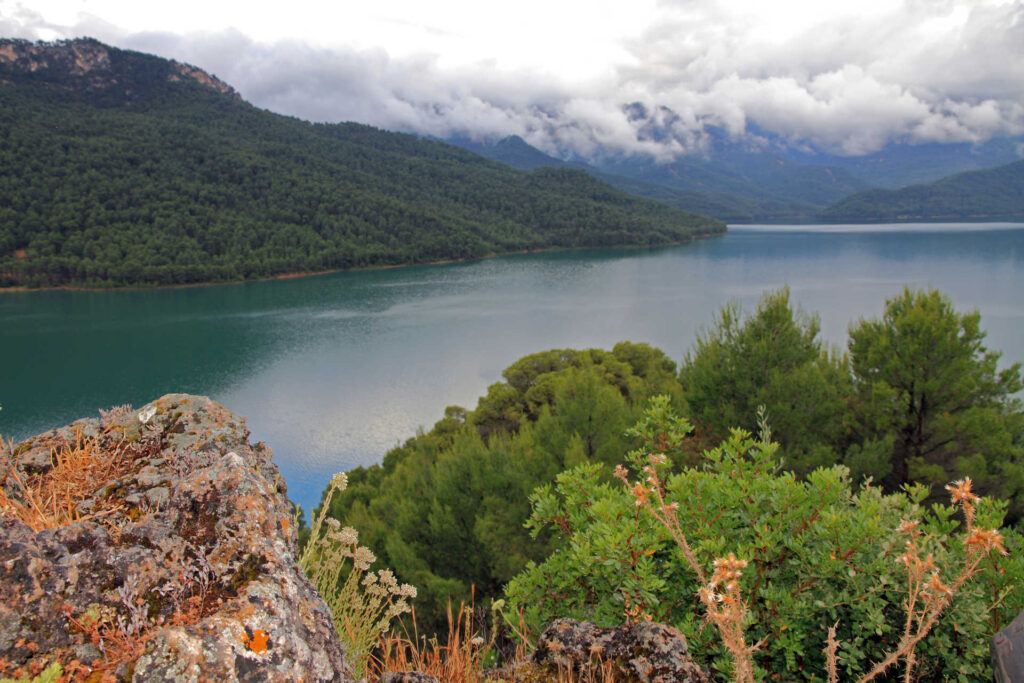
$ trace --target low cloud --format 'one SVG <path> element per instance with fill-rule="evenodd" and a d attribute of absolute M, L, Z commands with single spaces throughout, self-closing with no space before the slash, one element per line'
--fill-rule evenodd
<path fill-rule="evenodd" d="M 869 154 L 890 142 L 981 142 L 994 136 L 1024 134 L 1024 4 L 991 0 L 905 1 L 881 12 L 806 22 L 782 39 L 752 18 L 724 11 L 716 1 L 661 2 L 651 28 L 623 44 L 631 59 L 584 83 L 561 79 L 546 70 L 502 70 L 487 62 L 444 67 L 434 55 L 395 58 L 382 48 L 317 47 L 295 40 L 258 42 L 234 30 L 182 35 L 157 32 L 131 33 L 99 19 L 85 18 L 71 26 L 56 26 L 23 7 L 0 16 L 0 34 L 34 39 L 88 35 L 124 48 L 150 52 L 198 65 L 234 86 L 247 100 L 267 109 L 316 121 L 354 120 L 389 129 L 442 137 L 462 135 L 488 140 L 516 134 L 549 153 L 587 158 L 607 154 L 649 154 L 661 159 L 704 150 L 710 125 L 740 138 L 755 126 L 794 144 L 847 155 Z"/>

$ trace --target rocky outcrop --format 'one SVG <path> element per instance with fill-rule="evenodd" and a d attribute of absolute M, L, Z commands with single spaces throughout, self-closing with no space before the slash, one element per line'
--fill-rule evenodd
<path fill-rule="evenodd" d="M 250 445 L 244 421 L 206 397 L 168 394 L 138 411 L 117 408 L 99 419 L 82 420 L 19 444 L 6 456 L 0 510 L 0 676 L 34 674 L 56 659 L 75 679 L 155 681 L 343 681 L 349 678 L 342 647 L 333 629 L 329 610 L 296 563 L 297 537 L 285 485 L 265 444 Z"/>
<path fill-rule="evenodd" d="M 58 69 L 70 75 L 81 76 L 96 70 L 103 72 L 109 71 L 111 66 L 110 54 L 107 47 L 95 40 L 81 39 L 52 43 L 34 43 L 23 40 L 0 40 L 0 62 L 5 62 L 18 71 L 34 72 L 47 69 Z"/>
<path fill-rule="evenodd" d="M 606 680 L 605 675 L 610 675 L 613 680 L 632 683 L 707 683 L 711 678 L 690 658 L 685 637 L 675 628 L 652 622 L 633 623 L 614 628 L 598 628 L 591 622 L 582 622 L 572 619 L 557 619 L 544 631 L 532 656 L 534 663 L 541 671 L 553 676 L 560 672 L 572 672 L 577 680 L 587 680 L 585 676 L 596 676 L 594 680 Z"/>
<path fill-rule="evenodd" d="M 48 76 L 68 85 L 67 77 L 71 77 L 88 88 L 97 89 L 119 84 L 135 87 L 143 85 L 142 81 L 156 77 L 175 83 L 189 79 L 215 91 L 240 100 L 240 96 L 232 87 L 197 67 L 171 60 L 165 61 L 154 57 L 118 50 L 91 38 L 81 38 L 51 42 L 33 42 L 17 39 L 0 39 L 0 74 L 19 75 L 29 74 L 43 81 Z M 125 55 L 135 55 L 130 66 L 123 63 Z M 149 62 L 147 67 L 135 62 L 141 61 Z M 121 56 L 120 61 L 111 57 Z"/>

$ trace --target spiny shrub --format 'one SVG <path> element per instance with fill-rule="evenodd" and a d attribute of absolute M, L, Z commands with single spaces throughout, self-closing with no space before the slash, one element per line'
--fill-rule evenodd
<path fill-rule="evenodd" d="M 589 464 L 567 471 L 532 497 L 531 531 L 553 530 L 563 541 L 546 561 L 530 565 L 507 586 L 512 609 L 521 610 L 529 627 L 537 631 L 557 616 L 594 620 L 601 626 L 617 625 L 625 619 L 651 619 L 677 626 L 687 636 L 694 658 L 719 678 L 764 679 L 782 671 L 791 680 L 822 680 L 832 657 L 841 680 L 856 680 L 900 650 L 919 680 L 990 679 L 989 637 L 1023 607 L 1024 549 L 1017 532 L 997 533 L 1006 505 L 990 500 L 972 500 L 970 516 L 961 522 L 963 505 L 922 507 L 928 490 L 912 485 L 899 494 L 885 495 L 869 482 L 855 488 L 845 467 L 818 468 L 803 479 L 780 469 L 777 448 L 764 432 L 759 439 L 739 429 L 717 448 L 705 453 L 702 465 L 676 470 L 661 454 L 677 445 L 690 426 L 672 414 L 665 399 L 657 399 L 633 432 L 645 446 L 629 455 L 630 468 L 617 471 L 629 483 L 626 487 L 599 465 Z M 921 592 L 935 568 L 944 577 L 932 591 L 950 587 L 966 568 L 979 575 L 948 596 L 941 619 L 932 619 Z M 907 649 L 908 622 L 914 629 L 928 621 L 926 632 Z M 914 560 L 928 564 L 928 575 L 915 578 L 907 573 Z M 992 540 L 987 553 L 976 553 L 979 529 Z M 747 653 L 750 662 L 736 661 L 739 649 Z M 828 628 L 837 626 L 828 648 Z M 727 635 L 721 625 L 739 627 Z"/>

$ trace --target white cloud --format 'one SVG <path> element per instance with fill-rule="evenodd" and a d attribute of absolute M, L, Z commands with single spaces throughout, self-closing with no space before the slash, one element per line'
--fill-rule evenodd
<path fill-rule="evenodd" d="M 97 0 L 50 0 L 27 6 L 18 0 L 0 0 L 0 34 L 32 38 L 93 36 L 116 45 L 191 62 L 218 75 L 259 106 L 313 120 L 356 120 L 387 128 L 443 136 L 459 133 L 492 138 L 516 133 L 545 151 L 586 156 L 602 152 L 645 152 L 662 158 L 702 149 L 708 123 L 740 135 L 752 124 L 793 141 L 853 155 L 874 151 L 890 140 L 977 142 L 996 135 L 1024 133 L 1024 4 L 1017 0 L 863 0 L 854 5 L 805 0 L 646 0 L 630 3 L 523 0 L 514 5 L 472 2 L 413 3 L 408 0 L 383 0 L 371 6 L 299 0 L 266 13 L 259 5 L 234 16 L 221 5 L 185 0 L 172 6 Z M 631 116 L 624 104 L 643 103 L 649 117 Z"/>

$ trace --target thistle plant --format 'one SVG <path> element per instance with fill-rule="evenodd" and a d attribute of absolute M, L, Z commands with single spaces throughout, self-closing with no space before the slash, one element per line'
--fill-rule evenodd
<path fill-rule="evenodd" d="M 314 521 L 309 539 L 298 562 L 330 608 L 335 629 L 347 649 L 354 672 L 358 678 L 365 674 L 369 656 L 380 635 L 388 631 L 393 619 L 411 610 L 407 601 L 416 597 L 416 587 L 399 583 L 389 569 L 369 571 L 376 558 L 369 548 L 359 545 L 357 531 L 350 527 L 342 527 L 339 521 L 326 515 L 333 495 L 347 488 L 347 476 L 340 472 L 332 478 L 324 501 Z"/>
<path fill-rule="evenodd" d="M 941 614 L 951 603 L 958 590 L 978 572 L 981 561 L 993 553 L 1007 555 L 1002 535 L 998 530 L 978 527 L 975 523 L 980 497 L 971 491 L 972 481 L 967 477 L 945 487 L 951 496 L 951 502 L 962 510 L 965 520 L 963 565 L 954 579 L 947 585 L 942 582 L 940 571 L 932 554 L 922 557 L 920 522 L 903 520 L 897 531 L 908 536 L 904 552 L 895 560 L 907 571 L 907 597 L 904 603 L 906 618 L 903 635 L 897 645 L 889 655 L 875 665 L 858 683 L 865 683 L 879 676 L 902 659 L 905 665 L 904 680 L 908 683 L 913 680 L 912 674 L 917 661 L 915 653 L 916 647 L 936 624 Z"/>
<path fill-rule="evenodd" d="M 631 454 L 631 460 L 638 461 L 646 455 L 647 462 L 641 467 L 646 480 L 630 483 L 627 469 L 620 465 L 615 468 L 615 476 L 627 485 L 635 499 L 635 506 L 649 512 L 669 533 L 700 583 L 697 594 L 705 610 L 706 620 L 715 626 L 733 661 L 733 680 L 737 683 L 754 683 L 755 678 L 751 654 L 762 645 L 747 646 L 743 625 L 748 615 L 748 608 L 742 596 L 739 581 L 749 562 L 738 558 L 731 552 L 713 562 L 713 572 L 710 578 L 697 558 L 679 520 L 679 503 L 665 501 L 665 486 L 660 474 L 668 465 L 665 454 L 639 451 Z M 632 433 L 657 446 L 665 446 L 667 430 L 651 430 L 648 424 L 641 423 Z M 769 447 L 769 433 L 766 424 L 762 428 L 762 445 Z M 676 430 L 688 430 L 688 425 L 680 419 L 675 426 Z M 654 399 L 654 410 L 667 408 L 664 402 Z"/>

